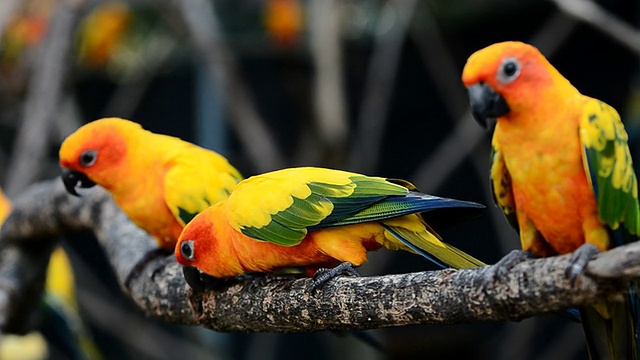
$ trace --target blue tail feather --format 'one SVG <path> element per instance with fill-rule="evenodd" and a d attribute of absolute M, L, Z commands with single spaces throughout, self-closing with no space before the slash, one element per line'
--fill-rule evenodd
<path fill-rule="evenodd" d="M 450 267 L 439 260 L 423 250 L 417 247 L 401 236 L 395 231 L 387 225 L 382 224 L 385 230 L 386 230 L 402 243 L 417 253 L 433 263 L 443 269 Z"/>

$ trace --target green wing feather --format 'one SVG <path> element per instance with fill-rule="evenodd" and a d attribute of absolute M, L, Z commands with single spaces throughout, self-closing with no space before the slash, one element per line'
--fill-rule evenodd
<path fill-rule="evenodd" d="M 500 147 L 495 138 L 492 143 L 491 160 L 490 176 L 492 193 L 495 204 L 501 208 L 509 224 L 519 233 L 519 227 L 516 215 L 516 206 L 512 189 L 511 178 L 500 150 Z"/>
<path fill-rule="evenodd" d="M 322 222 L 335 223 L 342 219 L 353 215 L 388 196 L 408 194 L 407 189 L 378 177 L 371 177 L 343 171 L 317 168 L 291 168 L 255 176 L 241 182 L 227 202 L 230 223 L 235 229 L 252 238 L 271 242 L 285 246 L 291 246 L 299 244 L 310 229 L 316 228 Z"/>
<path fill-rule="evenodd" d="M 613 230 L 617 230 L 622 223 L 628 233 L 635 236 L 639 235 L 640 225 L 640 213 L 638 204 L 637 180 L 632 164 L 631 156 L 627 142 L 628 137 L 618 113 L 610 106 L 596 99 L 590 99 L 586 105 L 580 121 L 579 135 L 583 148 L 583 162 L 588 179 L 596 197 L 600 219 Z"/>
<path fill-rule="evenodd" d="M 637 239 L 640 225 L 636 175 L 633 169 L 628 143 L 628 136 L 618 113 L 611 107 L 597 99 L 589 99 L 585 105 L 579 124 L 579 135 L 583 149 L 582 158 L 587 178 L 595 194 L 600 219 L 611 228 L 613 242 L 617 246 Z M 627 284 L 629 291 L 625 294 L 624 303 L 605 301 L 580 310 L 591 358 L 621 358 L 638 359 L 637 325 L 640 320 L 638 310 L 638 281 L 632 281 Z"/>

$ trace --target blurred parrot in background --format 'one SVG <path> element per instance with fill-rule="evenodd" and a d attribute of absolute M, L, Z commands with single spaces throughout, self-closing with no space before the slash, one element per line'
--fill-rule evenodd
<path fill-rule="evenodd" d="M 311 271 L 341 263 L 347 266 L 338 266 L 337 271 L 363 264 L 367 259 L 366 252 L 383 247 L 393 250 L 401 249 L 419 254 L 440 265 L 461 268 L 484 266 L 482 262 L 454 247 L 443 242 L 434 229 L 439 229 L 482 214 L 485 206 L 475 203 L 442 198 L 416 192 L 414 186 L 404 180 L 393 180 L 330 169 L 306 167 L 285 169 L 255 176 L 240 182 L 229 198 L 214 205 L 198 215 L 184 228 L 175 250 L 176 259 L 184 266 L 185 277 L 193 288 L 201 287 L 198 270 L 218 279 L 256 272 L 270 272 L 282 268 L 303 267 Z M 326 280 L 338 273 L 334 271 Z"/>
<path fill-rule="evenodd" d="M 627 134 L 617 112 L 607 104 L 583 95 L 549 63 L 535 47 L 519 42 L 505 42 L 492 45 L 471 55 L 463 69 L 462 80 L 467 88 L 474 117 L 486 128 L 489 119 L 496 119 L 492 145 L 491 183 L 495 201 L 513 227 L 519 231 L 523 253 L 513 257 L 513 262 L 506 261 L 503 265 L 509 266 L 528 254 L 539 256 L 573 253 L 566 275 L 573 280 L 582 272 L 594 254 L 637 239 L 640 224 L 637 183 L 627 142 Z M 637 282 L 631 282 L 624 302 L 611 299 L 580 309 L 591 359 L 637 359 Z"/>
<path fill-rule="evenodd" d="M 303 6 L 299 0 L 267 0 L 264 10 L 264 24 L 268 34 L 277 46 L 283 48 L 287 48 L 296 44 L 301 37 L 304 26 L 304 10 Z"/>
<path fill-rule="evenodd" d="M 213 204 L 227 197 L 243 176 L 221 155 L 174 137 L 153 133 L 142 128 L 139 124 L 119 118 L 104 118 L 84 125 L 64 140 L 59 152 L 60 165 L 64 168 L 62 177 L 67 190 L 77 196 L 76 186 L 86 188 L 98 184 L 110 192 L 114 200 L 122 210 L 133 222 L 156 238 L 159 246 L 172 250 L 185 224 L 198 213 Z"/>
<path fill-rule="evenodd" d="M 58 246 L 53 250 L 47 269 L 44 298 L 41 307 L 43 322 L 48 329 L 44 336 L 41 332 L 34 331 L 24 335 L 3 334 L 0 338 L 0 360 L 33 360 L 46 359 L 51 356 L 47 340 L 51 341 L 58 353 L 70 359 L 101 359 L 100 353 L 91 336 L 86 329 L 78 313 L 73 272 L 70 261 L 62 247 Z M 0 188 L 0 227 L 11 211 L 11 203 Z"/>
<path fill-rule="evenodd" d="M 123 38 L 131 26 L 133 14 L 127 3 L 122 1 L 108 1 L 99 4 L 83 19 L 78 28 L 77 54 L 78 62 L 88 68 L 95 68 L 102 67 L 108 64 L 111 59 L 123 42 Z"/>

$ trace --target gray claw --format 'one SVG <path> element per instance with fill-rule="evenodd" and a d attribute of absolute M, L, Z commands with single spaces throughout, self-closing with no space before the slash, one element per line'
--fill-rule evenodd
<path fill-rule="evenodd" d="M 344 262 L 331 269 L 324 268 L 318 269 L 314 275 L 313 288 L 316 289 L 328 281 L 340 275 L 347 275 L 356 276 L 356 277 L 360 276 L 354 268 L 352 263 L 348 262 Z"/>
<path fill-rule="evenodd" d="M 520 250 L 513 250 L 506 255 L 495 264 L 491 266 L 486 268 L 485 272 L 484 281 L 484 287 L 487 288 L 490 284 L 496 280 L 505 276 L 510 272 L 513 267 L 520 263 L 529 259 L 533 258 L 533 254 L 531 252 Z"/>
<path fill-rule="evenodd" d="M 565 276 L 569 279 L 571 284 L 573 284 L 579 275 L 583 273 L 589 261 L 596 255 L 600 252 L 596 246 L 592 244 L 586 243 L 574 251 L 565 270 Z"/>

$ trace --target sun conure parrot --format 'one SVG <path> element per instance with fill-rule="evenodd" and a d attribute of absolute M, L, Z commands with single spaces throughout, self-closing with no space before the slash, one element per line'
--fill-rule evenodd
<path fill-rule="evenodd" d="M 179 263 L 185 266 L 185 277 L 195 289 L 196 269 L 215 278 L 228 278 L 247 273 L 270 272 L 281 268 L 302 267 L 311 270 L 342 263 L 359 266 L 367 260 L 367 252 L 383 247 L 393 250 L 400 249 L 420 254 L 440 265 L 461 268 L 481 266 L 485 264 L 450 245 L 444 243 L 434 229 L 450 225 L 481 214 L 485 206 L 475 203 L 442 198 L 413 191 L 416 187 L 405 181 L 372 177 L 350 172 L 320 168 L 306 167 L 285 169 L 255 176 L 240 182 L 229 198 L 216 204 L 202 212 L 186 225 L 176 245 L 175 254 Z"/>
<path fill-rule="evenodd" d="M 43 329 L 43 333 L 36 331 L 23 335 L 2 334 L 0 338 L 0 359 L 6 360 L 17 359 L 46 359 L 51 356 L 47 339 L 56 350 L 58 354 L 70 359 L 101 359 L 100 354 L 78 313 L 73 272 L 69 259 L 62 247 L 58 246 L 52 252 L 47 269 L 44 298 L 41 305 Z M 0 188 L 0 227 L 11 211 L 12 205 Z"/>
<path fill-rule="evenodd" d="M 598 251 L 604 251 L 637 238 L 640 222 L 638 202 L 637 181 L 633 168 L 625 130 L 618 113 L 610 106 L 598 100 L 583 95 L 549 63 L 535 47 L 519 42 L 505 42 L 492 45 L 469 56 L 461 79 L 468 89 L 472 112 L 477 120 L 486 128 L 488 119 L 496 119 L 492 145 L 491 183 L 496 204 L 501 207 L 510 223 L 519 231 L 522 249 L 537 256 L 573 253 L 567 275 L 573 279 L 583 271 L 589 259 Z M 637 283 L 631 283 L 624 303 L 608 300 L 580 310 L 591 359 L 637 359 Z"/>
<path fill-rule="evenodd" d="M 77 59 L 80 64 L 89 69 L 93 69 L 105 66 L 114 59 L 118 51 L 123 52 L 122 47 L 128 32 L 131 30 L 133 21 L 134 14 L 126 2 L 118 1 L 109 1 L 98 4 L 81 22 L 78 27 L 77 36 Z"/>
<path fill-rule="evenodd" d="M 59 152 L 60 164 L 64 170 L 62 177 L 67 190 L 77 196 L 76 186 L 85 188 L 98 184 L 110 192 L 115 202 L 131 220 L 156 238 L 159 246 L 172 249 L 184 225 L 196 214 L 213 204 L 227 197 L 241 177 L 240 173 L 221 155 L 174 137 L 153 133 L 143 129 L 139 124 L 119 118 L 104 118 L 84 125 L 64 140 Z"/>

